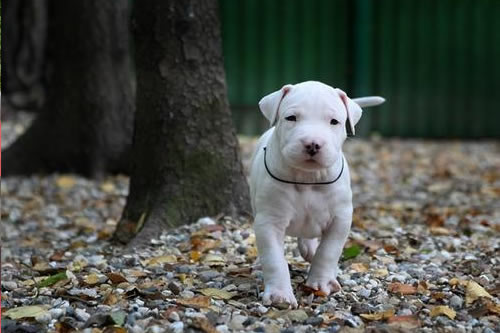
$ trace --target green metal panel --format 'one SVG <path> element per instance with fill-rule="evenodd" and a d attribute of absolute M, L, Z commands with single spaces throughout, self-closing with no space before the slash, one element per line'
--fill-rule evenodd
<path fill-rule="evenodd" d="M 434 137 L 500 137 L 500 108 L 496 95 L 500 90 L 500 0 L 238 0 L 221 0 L 224 50 L 229 95 L 239 132 L 257 135 L 266 125 L 256 106 L 262 96 L 279 88 L 285 84 L 315 79 L 343 89 L 353 96 L 376 94 L 386 97 L 387 103 L 378 108 L 366 110 L 357 131 L 361 136 L 377 132 L 385 136 Z"/>

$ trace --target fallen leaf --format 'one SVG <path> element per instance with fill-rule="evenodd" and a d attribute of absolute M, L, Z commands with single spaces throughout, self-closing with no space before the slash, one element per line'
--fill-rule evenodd
<path fill-rule="evenodd" d="M 346 260 L 357 257 L 361 252 L 361 248 L 357 245 L 355 244 L 351 246 L 344 249 L 343 252 L 343 258 Z"/>
<path fill-rule="evenodd" d="M 394 293 L 404 295 L 411 295 L 416 293 L 417 292 L 417 288 L 412 285 L 408 284 L 398 283 L 400 282 L 393 282 L 395 283 L 390 283 L 388 286 L 388 291 Z"/>
<path fill-rule="evenodd" d="M 350 265 L 350 269 L 355 271 L 356 272 L 361 273 L 366 272 L 368 271 L 368 267 L 365 264 L 361 263 L 354 263 Z"/>
<path fill-rule="evenodd" d="M 202 253 L 199 251 L 190 251 L 190 259 L 196 262 L 197 260 L 198 262 L 201 257 Z"/>
<path fill-rule="evenodd" d="M 388 275 L 388 270 L 384 268 L 380 268 L 382 269 L 378 269 L 374 271 L 374 277 L 381 278 L 379 277 L 384 277 Z"/>
<path fill-rule="evenodd" d="M 394 309 L 390 309 L 386 311 L 369 314 L 360 314 L 360 318 L 361 317 L 367 320 L 374 321 L 385 320 L 390 318 L 394 316 L 395 312 L 395 310 Z"/>
<path fill-rule="evenodd" d="M 112 319 L 116 325 L 121 326 L 125 323 L 127 315 L 127 313 L 123 311 L 114 311 L 116 312 L 111 312 L 109 315 Z"/>
<path fill-rule="evenodd" d="M 40 287 L 47 287 L 51 286 L 60 281 L 68 278 L 66 274 L 66 272 L 61 272 L 46 278 L 47 279 L 42 280 L 38 285 Z"/>
<path fill-rule="evenodd" d="M 128 280 L 124 277 L 121 275 L 117 273 L 109 272 L 111 273 L 107 273 L 106 275 L 112 283 L 113 284 L 117 284 L 125 282 L 128 282 Z"/>
<path fill-rule="evenodd" d="M 211 305 L 211 301 L 210 297 L 204 296 L 196 296 L 196 297 L 185 299 L 180 299 L 176 300 L 177 304 L 195 308 L 207 308 Z"/>
<path fill-rule="evenodd" d="M 419 281 L 417 287 L 417 292 L 421 294 L 427 294 L 429 289 L 429 284 L 425 281 Z"/>
<path fill-rule="evenodd" d="M 207 318 L 199 317 L 194 317 L 192 323 L 195 327 L 207 333 L 217 333 L 219 332 L 212 324 Z"/>
<path fill-rule="evenodd" d="M 421 326 L 421 325 L 420 321 L 416 315 L 401 315 L 399 316 L 395 316 L 388 318 L 387 322 L 390 324 L 395 324 L 402 327 L 406 329 L 412 329 Z"/>
<path fill-rule="evenodd" d="M 108 305 L 114 305 L 118 303 L 119 301 L 119 299 L 116 294 L 112 293 L 110 293 L 104 298 L 103 303 L 103 304 Z"/>
<path fill-rule="evenodd" d="M 11 309 L 3 313 L 2 312 L 2 316 L 8 317 L 14 320 L 18 319 L 27 318 L 35 318 L 44 314 L 48 313 L 48 306 L 44 305 L 31 305 L 29 306 L 23 306 Z"/>
<path fill-rule="evenodd" d="M 56 185 L 60 188 L 66 190 L 70 189 L 76 184 L 76 180 L 71 176 L 59 176 L 56 181 Z"/>
<path fill-rule="evenodd" d="M 127 329 L 126 329 L 122 327 L 112 326 L 108 326 L 101 332 L 104 333 L 127 333 Z"/>
<path fill-rule="evenodd" d="M 446 315 L 448 318 L 453 319 L 455 318 L 456 314 L 456 312 L 448 306 L 440 305 L 441 306 L 437 306 L 433 307 L 430 313 L 431 318 L 432 317 L 435 317 L 441 315 Z"/>
<path fill-rule="evenodd" d="M 88 285 L 94 285 L 100 282 L 98 275 L 94 273 L 92 273 L 85 277 L 84 282 L 85 283 Z"/>
<path fill-rule="evenodd" d="M 170 263 L 168 264 L 177 263 L 177 257 L 174 255 L 162 255 L 164 256 L 160 256 L 149 259 L 146 264 L 148 266 L 156 266 L 165 264 Z"/>
<path fill-rule="evenodd" d="M 430 230 L 431 234 L 438 236 L 445 236 L 450 235 L 454 233 L 452 230 L 442 227 L 430 227 Z"/>
<path fill-rule="evenodd" d="M 488 310 L 492 313 L 499 315 L 500 315 L 500 304 L 496 304 L 492 302 L 489 302 L 487 305 Z"/>
<path fill-rule="evenodd" d="M 107 193 L 111 193 L 115 191 L 115 186 L 112 182 L 108 181 L 106 181 L 100 185 L 100 187 L 102 191 Z"/>
<path fill-rule="evenodd" d="M 206 289 L 201 289 L 200 291 L 203 295 L 215 298 L 215 299 L 219 299 L 226 300 L 230 299 L 236 295 L 236 293 L 232 293 L 221 289 L 213 288 L 204 288 Z"/>
<path fill-rule="evenodd" d="M 481 297 L 492 298 L 492 297 L 484 288 L 474 281 L 468 281 L 466 287 L 466 303 L 467 305 L 471 304 L 475 301 Z"/>
<path fill-rule="evenodd" d="M 202 253 L 208 251 L 208 250 L 216 248 L 220 246 L 221 242 L 220 240 L 215 240 L 207 238 L 193 237 L 191 239 L 192 250 L 201 252 Z"/>
<path fill-rule="evenodd" d="M 256 258 L 258 254 L 258 251 L 256 247 L 255 246 L 251 246 L 247 249 L 246 253 L 246 257 L 249 258 Z"/>
<path fill-rule="evenodd" d="M 217 266 L 224 265 L 226 261 L 222 256 L 217 255 L 209 253 L 210 254 L 207 254 L 200 260 L 204 263 L 211 266 Z"/>

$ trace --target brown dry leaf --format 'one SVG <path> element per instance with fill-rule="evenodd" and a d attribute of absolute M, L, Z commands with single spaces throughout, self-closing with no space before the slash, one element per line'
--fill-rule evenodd
<path fill-rule="evenodd" d="M 456 315 L 456 312 L 448 306 L 440 305 L 441 306 L 437 306 L 433 307 L 430 313 L 431 318 L 432 317 L 435 317 L 441 315 L 445 315 L 451 319 L 454 319 Z"/>
<path fill-rule="evenodd" d="M 220 246 L 221 242 L 220 240 L 215 240 L 207 238 L 193 237 L 191 239 L 192 250 L 201 252 L 202 253 L 208 251 L 208 250 L 216 248 Z"/>
<path fill-rule="evenodd" d="M 76 180 L 71 176 L 63 175 L 65 176 L 59 176 L 56 181 L 56 185 L 60 188 L 66 190 L 70 189 L 76 184 Z"/>
<path fill-rule="evenodd" d="M 114 305 L 118 303 L 119 301 L 119 300 L 118 296 L 113 293 L 109 293 L 105 298 L 104 297 L 103 304 L 108 305 Z"/>
<path fill-rule="evenodd" d="M 411 329 L 416 328 L 421 326 L 421 322 L 420 321 L 416 315 L 401 315 L 399 316 L 395 316 L 388 318 L 387 322 L 390 324 L 394 324 L 398 326 L 400 326 L 406 329 Z"/>
<path fill-rule="evenodd" d="M 492 313 L 499 315 L 500 315 L 500 304 L 496 304 L 492 302 L 489 302 L 487 305 L 488 310 Z"/>
<path fill-rule="evenodd" d="M 451 230 L 443 227 L 430 227 L 430 230 L 431 234 L 438 236 L 445 236 L 454 234 L 455 233 Z"/>
<path fill-rule="evenodd" d="M 444 225 L 445 221 L 445 219 L 443 215 L 442 214 L 438 214 L 432 213 L 427 216 L 426 224 L 430 227 L 432 228 L 435 227 L 441 227 Z"/>
<path fill-rule="evenodd" d="M 383 248 L 387 253 L 396 255 L 399 254 L 399 250 L 396 246 L 389 244 L 384 244 Z"/>
<path fill-rule="evenodd" d="M 258 254 L 257 248 L 254 246 L 252 246 L 247 249 L 246 254 L 247 258 L 256 258 Z"/>
<path fill-rule="evenodd" d="M 443 292 L 438 292 L 440 291 L 431 293 L 431 297 L 436 300 L 441 300 L 445 298 L 446 296 L 447 295 Z"/>
<path fill-rule="evenodd" d="M 429 284 L 425 281 L 419 281 L 417 287 L 417 292 L 421 294 L 427 294 L 427 293 L 429 289 Z"/>
<path fill-rule="evenodd" d="M 160 265 L 167 264 L 177 263 L 177 257 L 174 255 L 165 255 L 161 256 L 158 256 L 150 259 L 146 261 L 146 265 L 149 266 L 156 266 Z"/>
<path fill-rule="evenodd" d="M 211 301 L 210 297 L 204 296 L 196 296 L 196 297 L 185 299 L 180 299 L 176 300 L 177 304 L 195 308 L 208 308 L 210 305 Z"/>
<path fill-rule="evenodd" d="M 394 316 L 395 312 L 395 310 L 393 309 L 389 309 L 389 310 L 381 312 L 379 312 L 371 314 L 360 314 L 360 318 L 361 317 L 367 320 L 374 321 L 385 320 L 390 318 Z"/>
<path fill-rule="evenodd" d="M 471 304 L 475 301 L 481 297 L 492 298 L 492 297 L 484 288 L 474 281 L 468 281 L 466 287 L 466 303 L 467 305 Z"/>
<path fill-rule="evenodd" d="M 368 270 L 368 266 L 367 268 L 366 264 L 360 263 L 354 263 L 350 265 L 350 269 L 355 271 L 356 272 L 361 273 L 369 271 Z"/>
<path fill-rule="evenodd" d="M 215 298 L 215 299 L 219 299 L 226 300 L 230 299 L 236 295 L 236 293 L 232 293 L 221 289 L 213 288 L 204 288 L 206 289 L 201 289 L 200 291 L 203 295 Z"/>
<path fill-rule="evenodd" d="M 449 284 L 452 286 L 455 286 L 459 284 L 460 282 L 460 280 L 456 278 L 453 278 L 449 280 Z"/>
<path fill-rule="evenodd" d="M 212 324 L 207 318 L 198 317 L 194 317 L 193 320 L 193 327 L 194 325 L 197 329 L 198 328 L 207 333 L 218 333 L 218 332 L 214 326 Z"/>
<path fill-rule="evenodd" d="M 388 275 L 388 270 L 385 268 L 380 268 L 382 269 L 378 269 L 374 271 L 374 276 L 378 278 L 384 277 Z"/>
<path fill-rule="evenodd" d="M 106 275 L 110 280 L 113 284 L 117 284 L 125 282 L 128 282 L 128 280 L 124 277 L 121 275 L 117 273 L 109 272 L 111 273 L 107 273 Z"/>
<path fill-rule="evenodd" d="M 388 286 L 388 291 L 394 293 L 404 295 L 411 295 L 416 293 L 417 292 L 417 288 L 412 285 L 408 284 L 398 283 L 400 282 L 393 282 L 395 283 L 390 283 Z"/>
<path fill-rule="evenodd" d="M 101 332 L 104 333 L 127 333 L 127 330 L 125 328 L 116 326 L 108 326 Z M 94 333 L 94 331 L 91 332 Z"/>

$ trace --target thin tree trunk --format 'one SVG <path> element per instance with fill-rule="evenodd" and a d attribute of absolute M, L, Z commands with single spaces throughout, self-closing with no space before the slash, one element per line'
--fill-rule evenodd
<path fill-rule="evenodd" d="M 129 242 L 138 231 L 142 229 L 136 240 L 145 241 L 162 229 L 194 222 L 201 216 L 211 216 L 221 213 L 236 215 L 249 212 L 248 188 L 239 155 L 239 148 L 228 105 L 223 64 L 217 0 L 169 0 L 136 1 L 135 35 L 137 80 L 137 106 L 130 192 L 124 212 L 115 234 L 117 241 Z"/>
<path fill-rule="evenodd" d="M 44 107 L 30 128 L 3 153 L 3 168 L 4 176 L 23 174 L 58 172 L 76 172 L 91 176 L 95 176 L 107 171 L 126 171 L 133 128 L 133 93 L 129 44 L 129 25 L 128 0 L 101 1 L 97 0 L 73 1 L 62 1 L 50 0 L 48 11 L 49 20 L 47 46 L 48 74 L 47 100 Z"/>

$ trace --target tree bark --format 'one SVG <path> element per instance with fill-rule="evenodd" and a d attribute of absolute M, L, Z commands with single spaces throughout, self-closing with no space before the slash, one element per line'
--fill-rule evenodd
<path fill-rule="evenodd" d="M 90 176 L 97 176 L 106 171 L 117 172 L 127 170 L 128 157 L 133 129 L 133 91 L 129 43 L 129 23 L 128 0 L 101 1 L 97 0 L 73 1 L 62 1 L 50 0 L 48 10 L 49 22 L 47 44 L 48 79 L 46 103 L 29 129 L 3 153 L 3 168 L 4 176 L 36 173 L 63 172 L 75 172 Z"/>
<path fill-rule="evenodd" d="M 135 31 L 137 90 L 135 131 L 130 191 L 125 209 L 115 235 L 118 241 L 129 242 L 139 230 L 136 242 L 147 241 L 160 230 L 196 221 L 199 217 L 216 215 L 220 213 L 235 215 L 249 212 L 248 186 L 244 175 L 239 153 L 239 148 L 228 105 L 223 64 L 217 0 L 171 0 L 136 1 L 135 16 Z"/>

